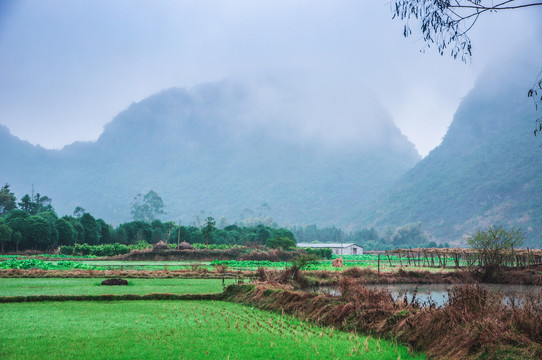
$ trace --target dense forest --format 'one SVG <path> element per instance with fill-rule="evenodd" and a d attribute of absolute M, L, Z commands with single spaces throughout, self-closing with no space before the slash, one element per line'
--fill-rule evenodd
<path fill-rule="evenodd" d="M 17 252 L 27 250 L 54 251 L 61 246 L 73 246 L 77 244 L 86 244 L 90 246 L 108 244 L 135 245 L 130 248 L 144 247 L 162 241 L 177 244 L 180 240 L 192 244 L 219 245 L 238 245 L 249 246 L 262 245 L 267 247 L 288 249 L 295 246 L 295 237 L 289 229 L 266 226 L 261 224 L 254 226 L 230 225 L 217 229 L 215 220 L 211 217 L 207 217 L 201 226 L 190 225 L 180 226 L 171 221 L 163 222 L 158 219 L 149 218 L 122 223 L 115 227 L 100 218 L 96 218 L 81 207 L 75 209 L 73 215 L 57 216 L 48 196 L 43 196 L 38 193 L 23 196 L 18 203 L 15 195 L 6 183 L 0 191 L 0 241 L 2 252 Z M 145 204 L 132 203 L 135 217 L 140 216 Z"/>

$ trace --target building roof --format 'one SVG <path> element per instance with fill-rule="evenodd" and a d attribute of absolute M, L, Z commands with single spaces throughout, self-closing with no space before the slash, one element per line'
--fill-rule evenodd
<path fill-rule="evenodd" d="M 298 243 L 297 245 L 298 247 L 315 248 L 347 248 L 352 246 L 356 246 L 361 247 L 360 245 L 353 243 L 342 243 L 344 244 L 336 243 Z"/>

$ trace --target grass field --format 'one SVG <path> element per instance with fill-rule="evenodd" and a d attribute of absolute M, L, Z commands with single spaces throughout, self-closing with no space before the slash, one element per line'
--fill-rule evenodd
<path fill-rule="evenodd" d="M 238 304 L 213 301 L 133 301 L 129 302 L 57 302 L 0 304 L 0 343 L 0 358 L 5 359 L 226 359 L 400 359 L 424 358 L 421 356 L 411 356 L 405 347 L 392 342 L 337 331 L 330 328 L 320 328 L 289 316 L 265 312 Z"/>
<path fill-rule="evenodd" d="M 135 294 L 142 295 L 155 292 L 160 293 L 187 294 L 217 293 L 222 292 L 223 288 L 221 279 L 128 279 L 129 286 L 101 286 L 100 283 L 105 279 L 99 278 L 0 278 L 0 296 L 56 295 L 91 295 L 114 294 Z M 234 279 L 225 279 L 225 285 L 233 284 Z"/>

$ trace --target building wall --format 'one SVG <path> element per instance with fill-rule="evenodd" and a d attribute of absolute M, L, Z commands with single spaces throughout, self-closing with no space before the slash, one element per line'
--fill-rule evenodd
<path fill-rule="evenodd" d="M 351 247 L 343 248 L 332 248 L 334 254 L 337 255 L 362 255 L 363 253 L 363 248 L 362 248 L 358 246 L 349 246 Z"/>

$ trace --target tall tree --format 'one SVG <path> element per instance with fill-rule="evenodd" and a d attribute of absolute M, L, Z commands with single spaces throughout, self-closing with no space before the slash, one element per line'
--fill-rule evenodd
<path fill-rule="evenodd" d="M 137 194 L 131 204 L 131 212 L 132 216 L 135 221 L 142 221 L 151 222 L 159 215 L 165 214 L 164 210 L 165 206 L 160 196 L 159 196 L 155 191 L 151 190 L 143 196 L 142 194 Z"/>
<path fill-rule="evenodd" d="M 47 211 L 54 212 L 54 209 L 51 203 L 52 199 L 47 196 L 42 196 L 38 193 L 31 196 L 26 194 L 21 198 L 21 202 L 19 202 L 19 207 L 26 212 L 31 215 L 35 215 L 41 212 L 45 212 Z"/>
<path fill-rule="evenodd" d="M 58 231 L 56 227 L 56 222 L 58 219 L 57 215 L 52 211 L 42 211 L 44 212 L 40 212 L 37 216 L 39 216 L 43 218 L 48 222 L 49 226 L 49 230 L 51 234 L 51 240 L 55 247 L 58 243 L 59 235 Z"/>
<path fill-rule="evenodd" d="M 52 203 L 52 199 L 47 196 L 42 196 L 38 193 L 37 192 L 34 198 L 35 210 L 36 215 L 37 214 L 43 212 L 54 212 L 54 209 L 51 203 Z"/>
<path fill-rule="evenodd" d="M 31 214 L 33 213 L 34 205 L 31 197 L 27 194 L 25 194 L 21 199 L 21 200 L 18 204 L 21 210 L 25 211 L 26 213 Z"/>
<path fill-rule="evenodd" d="M 164 228 L 166 242 L 168 242 L 169 239 L 174 230 L 175 230 L 176 226 L 175 222 L 171 221 L 168 221 L 163 224 L 164 225 L 163 229 Z"/>
<path fill-rule="evenodd" d="M 109 244 L 109 243 L 113 243 L 113 230 L 112 226 L 108 224 L 102 219 L 97 219 L 96 221 L 99 227 L 100 231 L 100 243 Z"/>
<path fill-rule="evenodd" d="M 84 242 L 90 245 L 98 245 L 100 238 L 100 228 L 96 220 L 93 216 L 88 213 L 84 213 L 80 218 L 80 222 L 84 229 Z"/>
<path fill-rule="evenodd" d="M 73 215 L 74 217 L 79 218 L 87 211 L 85 209 L 79 206 L 77 206 L 74 210 Z"/>
<path fill-rule="evenodd" d="M 119 227 L 115 230 L 114 234 L 114 238 L 116 243 L 122 244 L 126 244 L 127 242 L 127 233 L 124 227 Z"/>
<path fill-rule="evenodd" d="M 70 222 L 63 218 L 56 220 L 56 226 L 58 233 L 59 241 L 59 245 L 74 245 L 75 243 L 77 233 L 73 226 L 72 226 Z"/>
<path fill-rule="evenodd" d="M 46 219 L 36 215 L 28 216 L 24 221 L 24 230 L 23 234 L 25 243 L 27 247 L 43 250 L 47 250 L 56 246 L 53 232 L 49 223 Z"/>
<path fill-rule="evenodd" d="M 120 224 L 117 230 L 117 235 L 122 232 L 124 232 L 126 241 L 127 244 L 134 244 L 140 242 L 144 242 L 151 243 L 153 235 L 153 230 L 150 224 L 146 222 L 142 221 L 133 221 L 131 222 Z"/>
<path fill-rule="evenodd" d="M 14 231 L 12 235 L 13 242 L 15 243 L 16 248 L 16 252 L 20 251 L 19 250 L 19 245 L 21 242 L 23 238 L 22 233 L 19 231 Z"/>
<path fill-rule="evenodd" d="M 10 185 L 6 183 L 0 190 L 0 216 L 2 216 L 6 214 L 17 207 L 15 195 L 9 189 Z"/>
<path fill-rule="evenodd" d="M 6 224 L 3 218 L 0 218 L 0 236 L 1 252 L 4 253 L 4 245 L 10 242 L 11 243 L 13 230 Z"/>
<path fill-rule="evenodd" d="M 203 236 L 205 240 L 207 246 L 212 238 L 212 234 L 216 229 L 215 224 L 216 226 L 216 221 L 211 217 L 207 217 L 205 225 L 203 226 L 201 230 L 203 234 Z"/>
<path fill-rule="evenodd" d="M 79 220 L 71 216 L 64 216 L 63 219 L 67 221 L 71 224 L 74 229 L 76 233 L 75 238 L 75 243 L 81 244 L 84 243 L 85 239 L 85 231 L 83 226 Z"/>
<path fill-rule="evenodd" d="M 25 218 L 29 217 L 28 213 L 22 210 L 18 209 L 14 209 L 8 213 L 5 217 L 6 222 L 9 227 L 13 230 L 12 238 L 15 243 L 16 247 L 16 252 L 20 251 L 19 250 L 19 245 L 23 238 L 22 234 L 24 233 L 25 225 Z"/>

